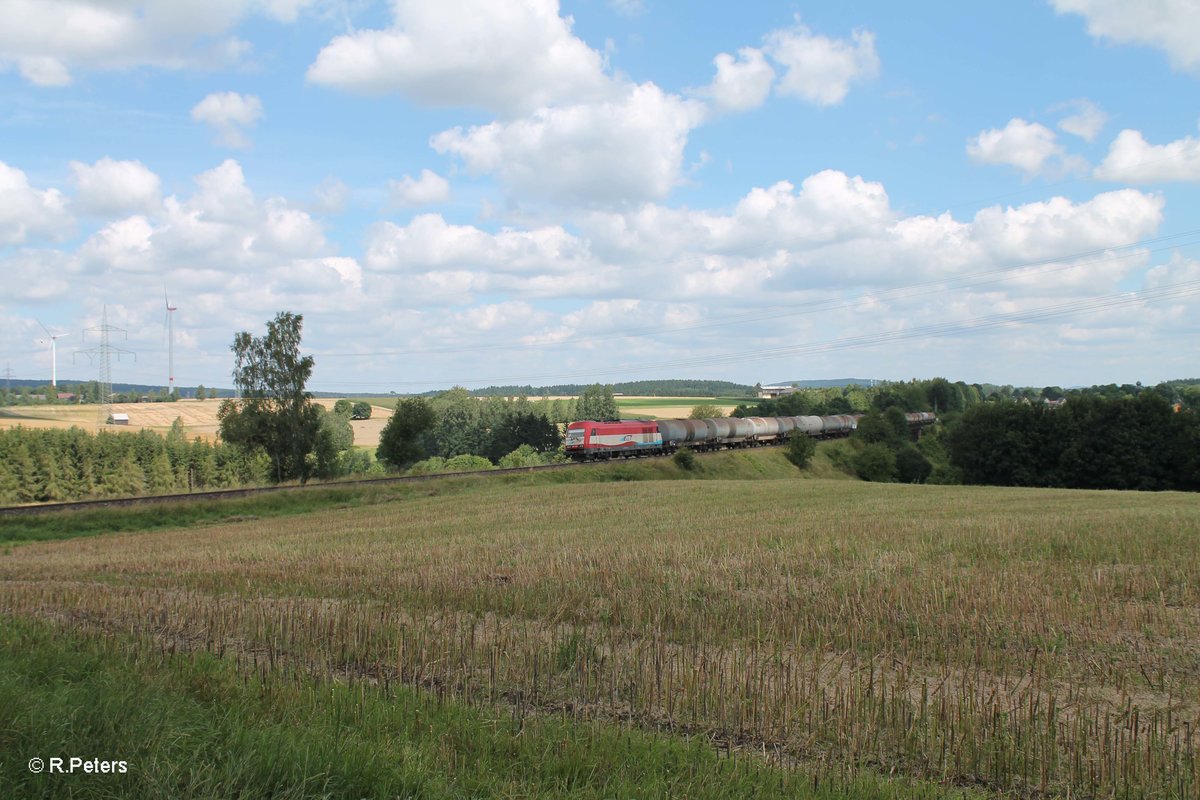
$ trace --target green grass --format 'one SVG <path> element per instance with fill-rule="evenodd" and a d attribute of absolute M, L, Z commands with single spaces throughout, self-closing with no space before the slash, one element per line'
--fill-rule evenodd
<path fill-rule="evenodd" d="M 474 491 L 487 481 L 526 486 L 660 480 L 752 480 L 764 478 L 848 478 L 820 457 L 824 444 L 808 470 L 801 472 L 785 460 L 779 448 L 728 451 L 697 455 L 698 468 L 692 472 L 682 471 L 667 458 L 622 460 L 563 470 L 490 477 L 482 474 L 460 473 L 417 484 L 376 485 L 332 484 L 288 492 L 218 500 L 186 500 L 128 508 L 100 508 L 93 510 L 43 513 L 0 518 L 0 546 L 118 533 L 189 527 L 249 519 L 304 515 L 323 509 L 373 505 L 427 494 L 431 491 L 455 494 Z"/>
<path fill-rule="evenodd" d="M 432 798 L 777 797 L 800 798 L 940 798 L 969 796 L 927 783 L 862 776 L 851 779 L 775 767 L 752 753 L 723 757 L 703 739 L 687 740 L 595 722 L 576 722 L 561 716 L 528 716 L 520 709 L 478 709 L 441 695 L 367 681 L 321 680 L 287 669 L 260 668 L 203 653 L 173 656 L 160 646 L 124 637 L 102 638 L 81 635 L 46 624 L 0 617 L 0 707 L 5 710 L 0 726 L 0 797 L 11 798 L 68 796 L 75 798 Z M 126 772 L 109 774 L 33 774 L 26 766 L 31 758 L 75 757 L 125 763 Z"/>

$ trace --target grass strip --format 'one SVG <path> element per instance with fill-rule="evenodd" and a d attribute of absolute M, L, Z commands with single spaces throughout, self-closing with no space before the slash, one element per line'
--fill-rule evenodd
<path fill-rule="evenodd" d="M 103 638 L 66 631 L 49 623 L 0 616 L 0 796 L 96 798 L 317 798 L 600 797 L 788 798 L 962 798 L 983 796 L 927 783 L 862 775 L 847 779 L 770 766 L 754 754 L 723 757 L 706 744 L 594 721 L 576 722 L 561 717 L 524 718 L 496 709 L 473 708 L 407 688 L 327 681 L 261 668 L 240 675 L 230 662 L 205 653 L 166 654 L 156 644 L 127 638 Z M 35 774 L 26 766 L 31 758 L 126 761 L 125 774 Z"/>
<path fill-rule="evenodd" d="M 786 461 L 781 448 L 730 451 L 697 455 L 698 469 L 683 471 L 668 458 L 623 460 L 555 471 L 490 476 L 485 473 L 460 473 L 417 484 L 361 484 L 349 483 L 311 487 L 301 490 L 224 499 L 184 500 L 147 505 L 0 517 L 0 546 L 110 534 L 183 528 L 250 519 L 301 515 L 332 508 L 365 506 L 437 494 L 455 494 L 502 483 L 526 486 L 661 480 L 744 480 L 808 478 L 849 479 L 834 467 L 825 453 L 831 443 L 824 443 L 809 469 L 802 472 Z"/>

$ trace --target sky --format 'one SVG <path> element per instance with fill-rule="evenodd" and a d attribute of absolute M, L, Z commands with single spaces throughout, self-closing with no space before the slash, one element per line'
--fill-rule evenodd
<path fill-rule="evenodd" d="M 1190 0 L 1018 0 L 993 4 L 760 2 L 748 4 L 663 0 L 0 0 L 0 365 L 12 378 L 49 379 L 54 333 L 60 382 L 95 379 L 104 320 L 111 328 L 113 382 L 167 385 L 170 301 L 175 386 L 230 386 L 235 332 L 259 334 L 281 310 L 304 315 L 303 351 L 316 359 L 310 390 L 400 394 L 441 388 L 703 377 L 747 383 L 854 377 L 890 380 L 933 378 L 1031 386 L 1146 382 L 1200 376 L 1200 5 Z"/>

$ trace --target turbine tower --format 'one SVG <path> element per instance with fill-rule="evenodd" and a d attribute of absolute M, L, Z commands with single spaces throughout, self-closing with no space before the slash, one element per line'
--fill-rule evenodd
<path fill-rule="evenodd" d="M 178 308 L 170 305 L 165 288 L 164 289 L 164 299 L 168 332 L 168 373 L 169 373 L 167 390 L 169 399 L 173 395 L 174 389 L 173 354 L 173 314 Z"/>
<path fill-rule="evenodd" d="M 51 386 L 57 388 L 56 373 L 56 365 L 57 361 L 56 354 L 56 342 L 58 338 L 66 337 L 70 333 L 51 334 L 49 330 L 39 321 L 38 323 L 46 333 L 50 345 L 52 365 L 52 379 Z M 48 340 L 39 340 L 43 342 Z"/>

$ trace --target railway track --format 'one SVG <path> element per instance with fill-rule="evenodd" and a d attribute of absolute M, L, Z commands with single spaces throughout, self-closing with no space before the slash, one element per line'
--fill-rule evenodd
<path fill-rule="evenodd" d="M 239 488 L 170 494 L 46 503 L 0 507 L 0 519 L 11 517 L 80 510 L 127 507 L 207 500 L 222 500 L 268 494 L 378 485 L 414 483 L 459 476 L 489 476 L 553 470 L 584 465 L 576 462 L 558 464 L 452 473 L 437 473 L 426 475 L 355 479 L 336 481 L 312 482 L 301 485 L 287 485 Z"/>
<path fill-rule="evenodd" d="M 382 477 L 308 483 L 300 485 L 288 485 L 211 490 L 197 492 L 32 504 L 0 507 L 0 519 L 70 511 L 131 507 L 206 500 L 223 500 L 269 494 L 392 484 L 416 483 L 452 477 L 471 476 L 491 477 L 589 466 L 626 460 L 626 456 L 613 458 L 526 467 L 495 469 L 456 473 L 436 473 L 427 475 Z M 672 454 L 638 455 L 631 458 L 667 458 Z M 756 443 L 755 447 L 779 447 L 785 442 Z"/>

